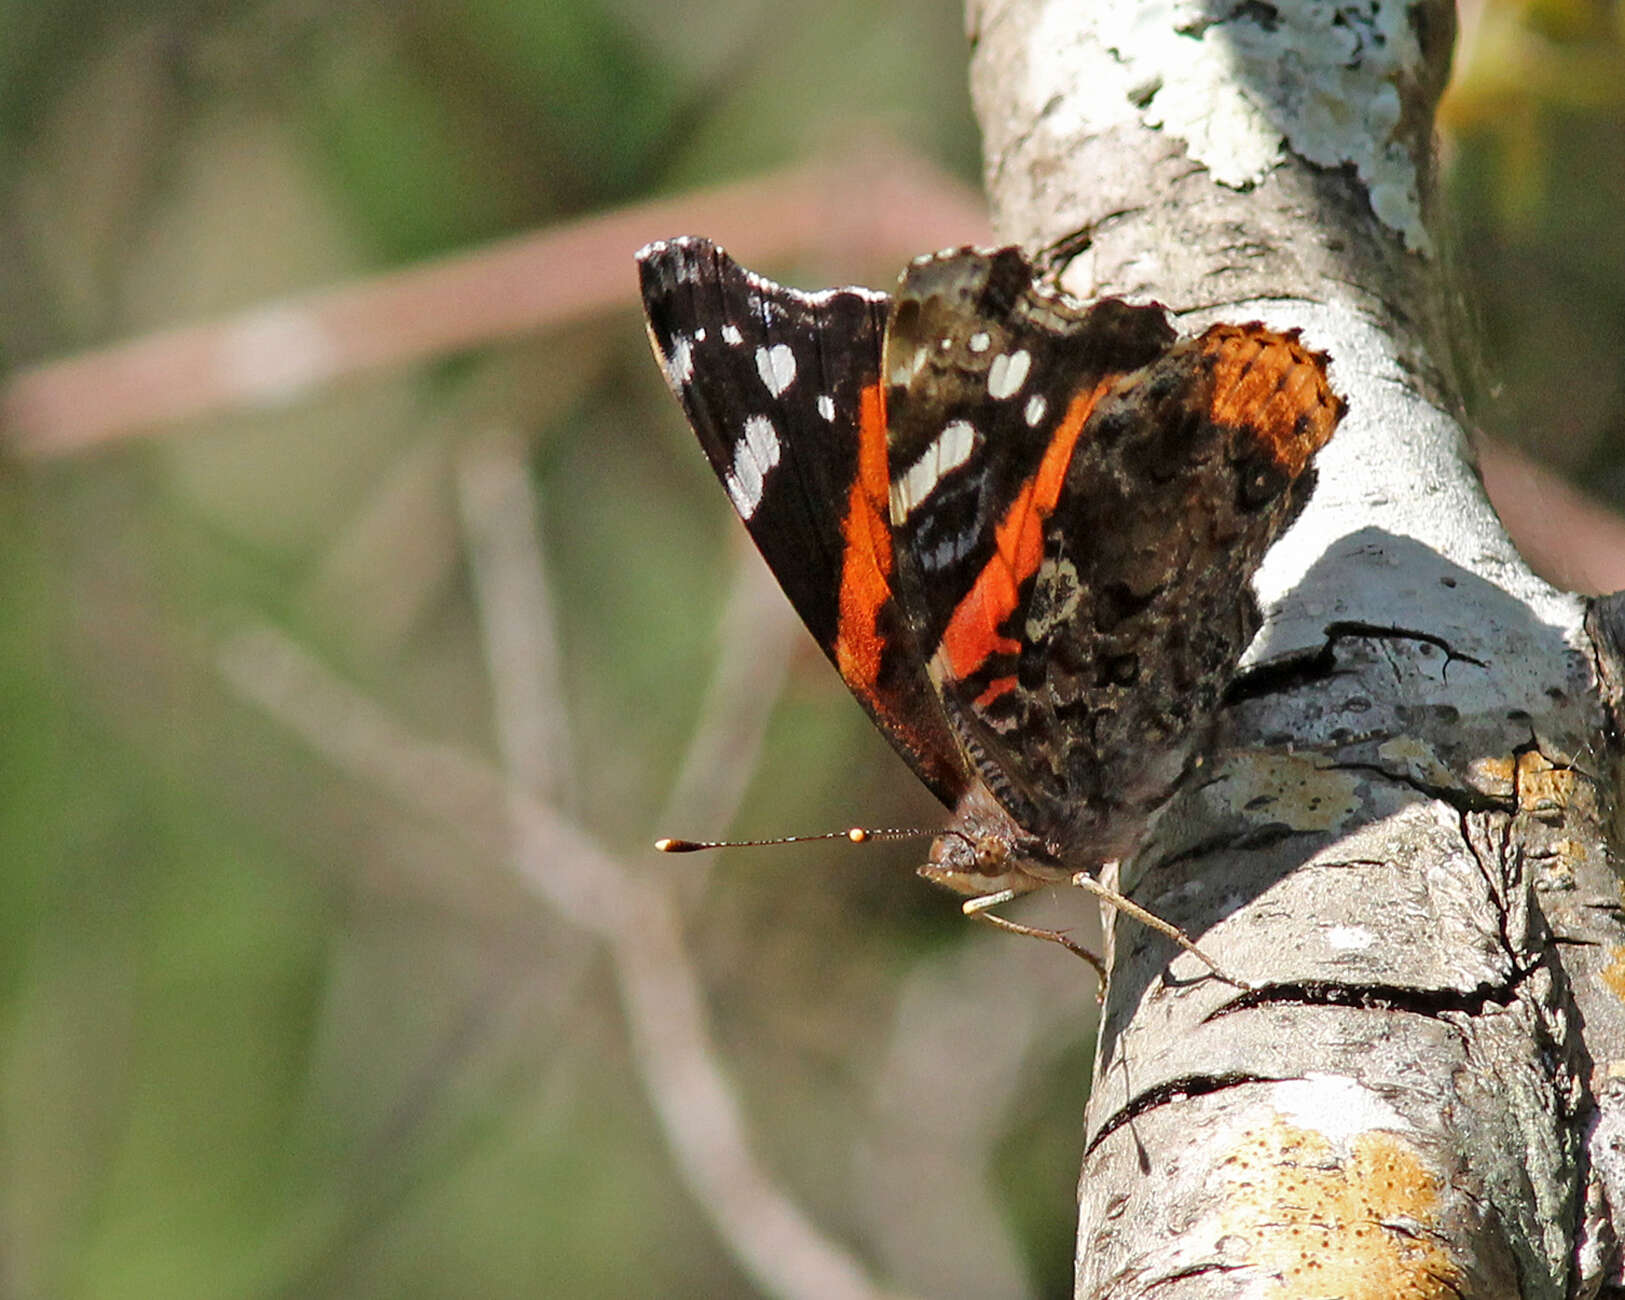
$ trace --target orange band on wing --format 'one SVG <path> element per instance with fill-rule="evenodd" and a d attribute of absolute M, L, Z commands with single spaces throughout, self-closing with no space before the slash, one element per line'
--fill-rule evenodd
<path fill-rule="evenodd" d="M 1015 689 L 1018 684 L 1018 677 L 1011 675 L 994 679 L 974 701 L 975 708 L 985 710 L 990 708 L 996 701 Z"/>
<path fill-rule="evenodd" d="M 1094 408 L 1116 375 L 1101 380 L 1094 389 L 1074 399 L 1056 430 L 1034 476 L 1024 486 L 995 528 L 996 552 L 954 611 L 938 649 L 955 681 L 968 678 L 995 653 L 1018 653 L 1020 642 L 1000 635 L 999 628 L 1017 607 L 1020 586 L 1037 571 L 1042 561 L 1044 524 L 1058 500 L 1079 435 Z"/>
<path fill-rule="evenodd" d="M 888 468 L 884 395 L 879 382 L 863 388 L 859 401 L 858 475 L 851 489 L 847 513 L 842 525 L 844 548 L 841 577 L 836 652 L 837 667 L 850 688 L 869 696 L 878 680 L 885 643 L 878 626 L 878 613 L 891 595 L 893 557 L 888 508 Z"/>

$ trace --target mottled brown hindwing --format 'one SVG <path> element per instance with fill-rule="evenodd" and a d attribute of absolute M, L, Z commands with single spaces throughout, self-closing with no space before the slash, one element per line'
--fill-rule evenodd
<path fill-rule="evenodd" d="M 901 593 L 922 608 L 934 679 L 973 767 L 1026 830 L 1094 862 L 1129 851 L 1206 736 L 1236 663 L 1258 627 L 1251 575 L 1308 493 L 1307 460 L 1330 436 L 1344 408 L 1326 383 L 1325 358 L 1260 325 L 1215 326 L 1197 339 L 1176 342 L 1161 310 L 1106 300 L 1085 308 L 1018 277 L 1007 256 L 956 254 L 919 263 L 905 278 L 888 324 L 884 362 L 891 410 L 892 512 Z"/>

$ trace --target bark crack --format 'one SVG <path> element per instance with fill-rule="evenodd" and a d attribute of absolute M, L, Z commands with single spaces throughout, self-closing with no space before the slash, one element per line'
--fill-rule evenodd
<path fill-rule="evenodd" d="M 1490 1008 L 1505 1009 L 1515 1004 L 1520 987 L 1543 962 L 1538 960 L 1526 968 L 1514 968 L 1510 981 L 1484 981 L 1469 989 L 1423 988 L 1393 984 L 1352 984 L 1316 980 L 1274 984 L 1246 992 L 1214 1011 L 1207 1019 L 1213 1021 L 1234 1013 L 1261 1006 L 1284 1004 L 1308 1006 L 1353 1006 L 1363 1010 L 1384 1010 L 1442 1020 L 1454 1015 L 1480 1016 Z"/>
<path fill-rule="evenodd" d="M 1510 981 L 1481 983 L 1470 989 L 1421 988 L 1388 984 L 1346 984 L 1329 981 L 1304 981 L 1271 985 L 1246 992 L 1230 1000 L 1206 1018 L 1210 1023 L 1231 1014 L 1271 1005 L 1346 1007 L 1420 1016 L 1457 1029 L 1456 1018 L 1477 1019 L 1492 1011 L 1506 1011 L 1515 1005 L 1524 984 L 1544 962 L 1543 957 L 1527 967 L 1515 967 Z M 1135 1095 L 1104 1121 L 1085 1149 L 1085 1159 L 1112 1133 L 1159 1106 L 1249 1085 L 1287 1082 L 1304 1077 L 1236 1071 L 1210 1075 L 1192 1074 L 1173 1079 Z"/>
<path fill-rule="evenodd" d="M 1456 649 L 1443 637 L 1424 630 L 1352 620 L 1344 620 L 1327 624 L 1323 645 L 1317 650 L 1297 652 L 1270 663 L 1257 666 L 1238 673 L 1226 691 L 1225 704 L 1233 705 L 1301 687 L 1316 685 L 1339 676 L 1354 675 L 1356 670 L 1338 668 L 1337 646 L 1345 640 L 1412 641 L 1433 646 L 1446 655 L 1445 678 L 1450 662 L 1463 662 L 1482 668 L 1488 667 L 1486 661 Z"/>
<path fill-rule="evenodd" d="M 1413 774 L 1394 770 L 1377 763 L 1357 761 L 1328 763 L 1327 770 L 1367 772 L 1408 787 L 1427 797 L 1445 804 L 1461 814 L 1498 812 L 1511 815 L 1517 811 L 1516 797 L 1498 796 L 1463 785 L 1455 786 L 1423 780 Z"/>
<path fill-rule="evenodd" d="M 1218 1075 L 1191 1075 L 1169 1080 L 1134 1097 L 1107 1119 L 1085 1148 L 1085 1160 L 1109 1136 L 1138 1117 L 1161 1105 L 1215 1093 L 1250 1084 L 1271 1084 L 1284 1081 L 1287 1076 L 1278 1077 L 1246 1072 L 1232 1072 Z"/>

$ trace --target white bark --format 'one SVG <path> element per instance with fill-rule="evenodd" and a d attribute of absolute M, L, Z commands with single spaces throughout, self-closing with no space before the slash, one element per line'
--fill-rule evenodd
<path fill-rule="evenodd" d="M 1351 413 L 1321 457 L 1316 496 L 1256 579 L 1267 623 L 1250 652 L 1222 743 L 1127 876 L 1136 900 L 1184 927 L 1225 967 L 1261 985 L 1241 995 L 1135 923 L 1107 917 L 1116 939 L 1080 1188 L 1077 1296 L 1569 1296 L 1621 1285 L 1611 1221 L 1622 1137 L 1611 1062 L 1625 1056 L 1619 892 L 1605 847 L 1617 766 L 1583 603 L 1532 576 L 1505 536 L 1473 473 L 1448 376 L 1448 325 L 1431 216 L 1431 112 L 1447 72 L 1454 13 L 1443 0 L 1348 3 L 1164 0 L 1129 9 L 1064 0 L 972 0 L 973 90 L 985 134 L 988 184 L 1001 234 L 1029 245 L 1089 246 L 1064 268 L 1068 289 L 1162 300 L 1192 328 L 1217 317 L 1302 327 L 1309 345 L 1328 351 Z"/>

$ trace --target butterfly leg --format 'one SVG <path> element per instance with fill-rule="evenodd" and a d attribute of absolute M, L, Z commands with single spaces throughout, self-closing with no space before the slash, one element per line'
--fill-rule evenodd
<path fill-rule="evenodd" d="M 1106 979 L 1106 969 L 1100 958 L 1083 947 L 1062 931 L 1030 926 L 1007 919 L 988 910 L 1011 900 L 1024 891 L 1007 889 L 969 899 L 962 904 L 963 913 L 969 918 L 982 921 L 1004 931 L 1055 942 L 1089 963 L 1094 968 L 1103 990 Z"/>
<path fill-rule="evenodd" d="M 1182 930 L 1122 895 L 1104 886 L 1086 872 L 1079 872 L 1072 879 L 1072 884 L 1085 890 L 1116 909 L 1169 938 L 1204 963 L 1217 978 L 1240 989 L 1251 991 L 1257 986 L 1230 975 L 1212 959 Z"/>

